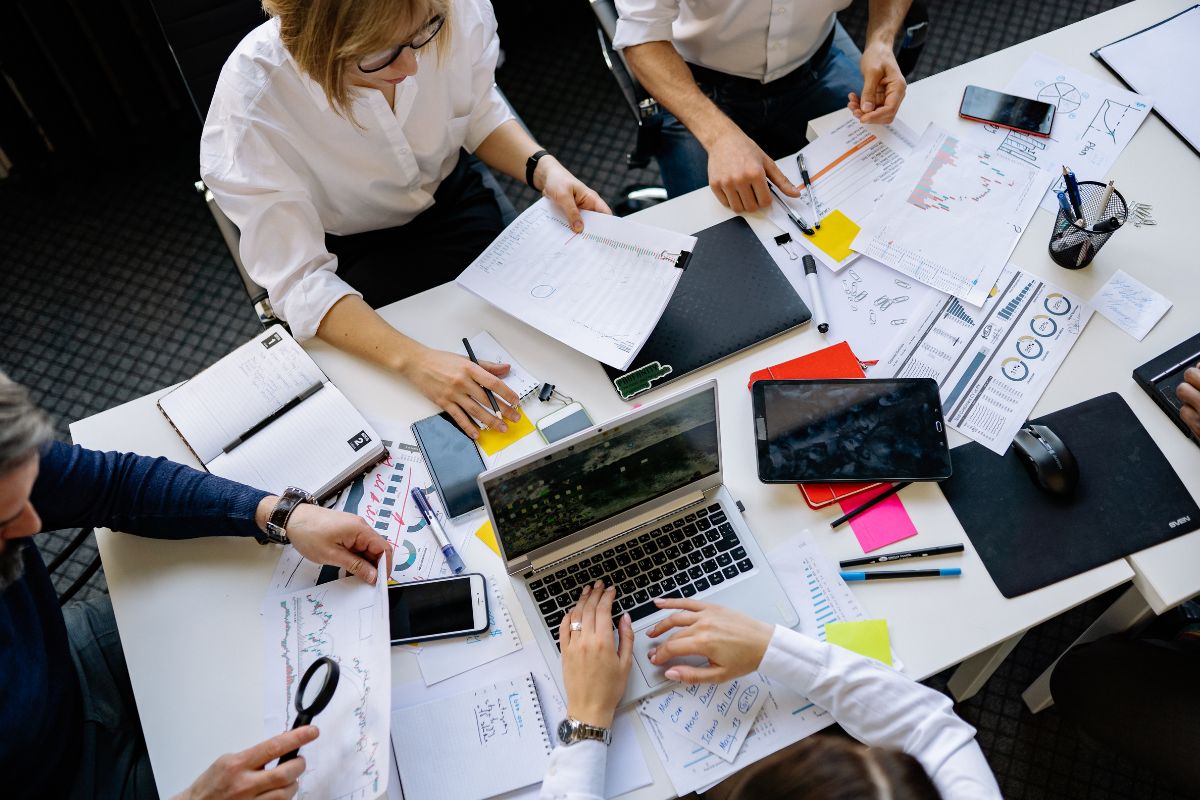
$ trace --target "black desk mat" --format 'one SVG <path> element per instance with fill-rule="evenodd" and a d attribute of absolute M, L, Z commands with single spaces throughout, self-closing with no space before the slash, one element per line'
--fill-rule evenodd
<path fill-rule="evenodd" d="M 1037 488 L 1011 446 L 1002 458 L 974 441 L 951 450 L 954 475 L 939 485 L 1002 595 L 1011 599 L 1200 528 L 1200 509 L 1156 444 L 1121 396 L 1112 392 L 1034 420 L 1058 434 L 1079 463 L 1080 477 L 1075 494 L 1063 498 Z"/>

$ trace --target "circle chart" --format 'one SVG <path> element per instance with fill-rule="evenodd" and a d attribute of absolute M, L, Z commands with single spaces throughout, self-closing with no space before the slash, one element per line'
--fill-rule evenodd
<path fill-rule="evenodd" d="M 1073 306 L 1070 300 L 1060 293 L 1051 293 L 1046 296 L 1044 300 L 1044 306 L 1048 312 L 1057 316 L 1061 316 L 1068 313 L 1072 310 Z"/>
<path fill-rule="evenodd" d="M 1033 333 L 1040 337 L 1044 338 L 1052 336 L 1057 332 L 1058 326 L 1054 319 L 1044 314 L 1040 314 L 1034 316 L 1030 321 L 1030 326 Z"/>
<path fill-rule="evenodd" d="M 410 541 L 406 539 L 400 542 L 395 549 L 393 572 L 401 572 L 406 570 L 413 566 L 417 558 L 417 547 Z M 401 550 L 407 551 L 404 556 L 399 555 Z"/>
<path fill-rule="evenodd" d="M 1015 357 L 1011 357 L 1004 359 L 1001 363 L 1001 370 L 1005 377 L 1015 382 L 1021 381 L 1027 378 L 1029 374 L 1029 369 L 1027 364 L 1019 358 Z"/>
<path fill-rule="evenodd" d="M 1057 81 L 1043 86 L 1038 93 L 1037 100 L 1055 105 L 1057 113 L 1072 115 L 1080 106 L 1083 98 L 1081 93 L 1074 85 L 1061 81 Z"/>
<path fill-rule="evenodd" d="M 1039 358 L 1044 351 L 1044 347 L 1038 339 L 1032 336 L 1027 335 L 1023 335 L 1017 338 L 1015 345 L 1017 350 L 1020 355 L 1031 360 Z"/>

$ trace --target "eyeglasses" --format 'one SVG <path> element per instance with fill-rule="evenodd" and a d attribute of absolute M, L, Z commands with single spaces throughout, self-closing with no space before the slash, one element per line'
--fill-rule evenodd
<path fill-rule="evenodd" d="M 415 51 L 425 46 L 437 36 L 445 21 L 442 16 L 435 16 L 411 41 L 361 59 L 358 63 L 359 70 L 364 73 L 372 73 L 380 71 L 391 65 L 401 54 L 405 48 L 411 48 Z"/>

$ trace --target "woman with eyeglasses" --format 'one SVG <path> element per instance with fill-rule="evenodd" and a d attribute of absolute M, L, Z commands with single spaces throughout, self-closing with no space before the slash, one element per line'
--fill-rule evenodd
<path fill-rule="evenodd" d="M 601 198 L 537 145 L 512 114 L 493 82 L 499 47 L 495 17 L 488 0 L 262 0 L 270 19 L 240 42 L 221 72 L 201 137 L 201 174 L 220 206 L 241 231 L 241 259 L 252 278 L 268 290 L 273 308 L 300 341 L 315 336 L 400 374 L 455 419 L 472 439 L 480 434 L 476 421 L 501 430 L 518 418 L 516 395 L 499 379 L 509 367 L 430 348 L 389 325 L 373 309 L 454 279 L 502 230 L 502 196 L 485 184 L 483 164 L 527 182 L 556 204 L 576 231 L 583 230 L 579 209 L 611 213 Z M 507 402 L 500 417 L 492 414 L 483 386 Z"/>

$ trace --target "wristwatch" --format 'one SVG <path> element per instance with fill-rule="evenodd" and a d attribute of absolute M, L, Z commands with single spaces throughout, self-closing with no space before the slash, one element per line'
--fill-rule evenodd
<path fill-rule="evenodd" d="M 296 507 L 303 503 L 316 503 L 316 498 L 304 490 L 289 486 L 284 492 L 274 507 L 267 521 L 265 534 L 259 538 L 259 544 L 265 544 L 271 542 L 284 545 L 291 543 L 286 530 L 287 524 Z"/>
<path fill-rule="evenodd" d="M 567 718 L 560 722 L 557 732 L 559 742 L 564 745 L 569 745 L 586 740 L 594 740 L 603 742 L 606 746 L 610 744 L 611 738 L 611 733 L 610 729 L 591 725 L 571 718 Z"/>
<path fill-rule="evenodd" d="M 526 171 L 525 175 L 527 184 L 530 188 L 537 189 L 534 185 L 534 174 L 538 161 L 549 154 L 547 150 L 542 149 L 531 155 L 527 161 L 526 166 Z"/>

